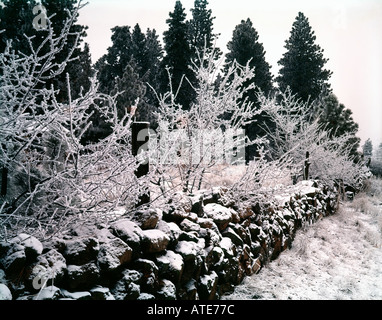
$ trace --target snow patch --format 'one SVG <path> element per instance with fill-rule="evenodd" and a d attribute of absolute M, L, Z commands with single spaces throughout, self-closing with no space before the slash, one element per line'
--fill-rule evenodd
<path fill-rule="evenodd" d="M 0 283 L 0 301 L 5 300 L 12 300 L 12 296 L 11 292 L 7 286 L 3 284 Z"/>

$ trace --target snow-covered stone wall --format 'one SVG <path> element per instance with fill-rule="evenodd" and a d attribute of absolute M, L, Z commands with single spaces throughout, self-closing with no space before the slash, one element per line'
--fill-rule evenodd
<path fill-rule="evenodd" d="M 223 206 L 219 189 L 209 192 L 203 192 L 189 199 L 192 205 L 187 209 L 174 206 L 167 212 L 153 209 L 139 212 L 108 225 L 85 226 L 73 230 L 71 234 L 62 238 L 56 238 L 44 243 L 29 235 L 21 234 L 17 237 L 0 243 L 0 299 L 92 299 L 96 300 L 175 299 L 218 299 L 222 294 L 229 292 L 247 276 L 257 273 L 268 262 L 277 258 L 280 253 L 291 246 L 297 229 L 304 225 L 336 212 L 338 203 L 336 191 L 312 181 L 303 181 L 288 193 L 269 199 L 266 205 L 255 204 L 241 211 L 233 204 L 229 207 Z"/>

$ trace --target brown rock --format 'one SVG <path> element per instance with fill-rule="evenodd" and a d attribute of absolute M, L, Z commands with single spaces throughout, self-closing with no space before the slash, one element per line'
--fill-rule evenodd
<path fill-rule="evenodd" d="M 143 251 L 147 253 L 158 253 L 163 251 L 166 250 L 169 243 L 170 239 L 165 233 L 159 230 L 146 230 L 141 233 L 143 234 L 142 245 Z"/>

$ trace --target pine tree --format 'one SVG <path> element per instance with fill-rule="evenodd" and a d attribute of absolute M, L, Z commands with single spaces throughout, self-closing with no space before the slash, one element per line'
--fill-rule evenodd
<path fill-rule="evenodd" d="M 188 23 L 188 31 L 190 42 L 190 46 L 192 53 L 192 58 L 195 63 L 200 63 L 198 55 L 203 53 L 204 49 L 206 49 L 206 53 L 210 54 L 214 49 L 216 54 L 216 59 L 218 59 L 221 54 L 221 52 L 219 48 L 214 47 L 215 43 L 214 43 L 218 35 L 213 33 L 213 21 L 216 17 L 212 17 L 212 10 L 207 8 L 208 4 L 208 0 L 195 0 L 194 4 L 194 8 L 191 9 L 192 15 L 192 19 Z"/>
<path fill-rule="evenodd" d="M 150 108 L 147 112 L 148 118 L 144 121 L 150 121 L 152 129 L 156 127 L 155 119 L 153 117 L 154 111 L 156 111 L 158 107 L 158 102 L 154 92 L 159 92 L 160 86 L 160 74 L 161 62 L 163 55 L 163 50 L 157 34 L 155 29 L 147 29 L 146 34 L 146 38 L 144 52 L 144 63 L 147 67 L 146 73 L 144 74 L 142 79 L 149 84 L 149 88 L 147 88 L 145 97 Z"/>
<path fill-rule="evenodd" d="M 72 49 L 74 46 L 73 58 L 77 58 L 68 64 L 61 75 L 46 84 L 47 86 L 54 85 L 55 88 L 60 90 L 57 99 L 63 102 L 68 100 L 68 91 L 66 77 L 67 72 L 71 79 L 76 79 L 76 88 L 72 93 L 72 98 L 78 98 L 77 94 L 82 86 L 86 91 L 90 86 L 89 78 L 83 77 L 84 82 L 80 82 L 78 78 L 78 69 L 88 70 L 92 69 L 91 64 L 90 53 L 84 45 L 84 49 L 81 48 L 83 40 L 86 36 L 86 31 L 88 27 L 77 23 L 78 19 L 76 18 L 71 28 L 70 32 L 71 32 L 63 49 L 57 56 L 57 62 L 62 62 Z M 41 3 L 46 9 L 48 16 L 54 14 L 51 20 L 53 29 L 56 34 L 60 34 L 69 16 L 68 11 L 72 12 L 78 3 L 78 0 L 42 0 Z M 77 32 L 80 34 L 77 44 L 77 36 L 71 34 Z M 82 62 L 83 66 L 79 66 Z M 94 71 L 90 71 L 89 76 L 90 74 Z"/>
<path fill-rule="evenodd" d="M 71 89 L 72 99 L 78 98 L 81 92 L 86 92 L 90 88 L 91 84 L 91 77 L 94 77 L 95 71 L 92 65 L 90 50 L 89 44 L 85 43 L 84 47 L 79 53 L 77 63 L 73 63 L 70 67 L 70 74 L 72 74 L 71 81 Z"/>
<path fill-rule="evenodd" d="M 33 37 L 31 41 L 33 45 L 41 42 L 43 38 L 47 35 L 47 31 L 34 29 L 33 22 L 35 17 L 33 11 L 33 9 L 39 2 L 32 0 L 4 0 L 2 8 L 0 5 L 0 30 L 5 30 L 1 35 L 0 48 L 0 52 L 4 51 L 7 41 L 11 40 L 13 44 L 12 48 L 16 51 L 27 55 L 31 54 L 30 45 L 26 37 Z M 79 90 L 72 90 L 72 98 L 77 98 L 81 87 L 87 90 L 90 85 L 89 79 L 82 77 L 78 78 L 78 69 L 88 70 L 91 75 L 91 63 L 89 51 L 85 44 L 84 49 L 81 48 L 84 37 L 86 37 L 86 31 L 87 27 L 77 23 L 77 17 L 71 27 L 69 36 L 66 43 L 60 52 L 55 55 L 55 61 L 51 61 L 58 64 L 64 61 L 74 46 L 71 62 L 70 60 L 62 73 L 53 79 L 47 80 L 44 84 L 40 82 L 40 86 L 44 86 L 49 89 L 53 85 L 55 89 L 59 91 L 56 99 L 60 102 L 64 102 L 68 100 L 68 93 L 66 81 L 66 74 L 68 73 L 71 79 L 77 78 L 75 87 Z M 42 0 L 41 5 L 46 8 L 47 16 L 52 16 L 51 21 L 52 27 L 56 35 L 60 35 L 69 16 L 68 9 L 71 13 L 78 4 L 78 0 Z M 47 43 L 43 48 L 43 52 L 49 52 L 51 44 Z M 77 44 L 76 41 L 77 37 L 76 32 L 80 33 Z"/>
<path fill-rule="evenodd" d="M 175 93 L 179 91 L 176 102 L 182 105 L 184 109 L 188 109 L 195 98 L 195 93 L 191 85 L 195 83 L 195 76 L 190 68 L 191 64 L 192 54 L 188 37 L 188 30 L 186 22 L 186 13 L 180 1 L 176 1 L 174 11 L 169 13 L 170 18 L 165 21 L 169 27 L 167 31 L 164 32 L 164 47 L 166 54 L 162 60 L 161 92 L 166 92 L 170 89 Z M 167 72 L 166 68 L 168 68 L 170 75 L 170 80 Z M 170 87 L 170 81 L 171 79 L 171 89 Z"/>
<path fill-rule="evenodd" d="M 364 157 L 366 158 L 370 158 L 372 156 L 373 152 L 373 147 L 372 142 L 369 137 L 369 139 L 366 140 L 362 148 Z"/>
<path fill-rule="evenodd" d="M 314 104 L 314 114 L 319 117 L 320 124 L 328 131 L 330 137 L 338 137 L 348 133 L 352 134 L 352 138 L 347 143 L 352 146 L 351 156 L 355 157 L 355 161 L 359 160 L 359 155 L 358 150 L 360 143 L 360 138 L 356 137 L 359 127 L 352 117 L 352 111 L 339 102 L 338 98 L 333 93 L 327 92 L 323 92 L 316 100 Z"/>
<path fill-rule="evenodd" d="M 375 154 L 375 158 L 382 163 L 382 143 L 380 143 L 377 149 L 374 154 Z"/>
<path fill-rule="evenodd" d="M 270 66 L 265 59 L 265 51 L 262 43 L 259 42 L 259 37 L 258 33 L 254 27 L 252 21 L 248 18 L 246 21 L 242 20 L 240 24 L 236 26 L 233 32 L 232 40 L 227 45 L 229 51 L 226 55 L 226 64 L 225 69 L 227 70 L 230 65 L 236 60 L 239 64 L 245 66 L 248 62 L 250 67 L 255 67 L 256 71 L 255 76 L 252 81 L 256 85 L 257 89 L 262 91 L 266 95 L 270 93 L 273 87 L 272 82 L 272 75 L 270 72 Z M 254 90 L 251 97 L 251 101 L 256 101 L 256 94 Z"/>
<path fill-rule="evenodd" d="M 136 66 L 135 68 L 142 80 L 143 81 L 149 83 L 151 87 L 158 88 L 158 74 L 160 67 L 160 62 L 163 54 L 162 52 L 162 48 L 155 30 L 147 29 L 146 35 L 142 32 L 138 24 L 134 28 L 132 35 L 132 58 L 136 61 Z M 147 92 L 147 96 L 151 96 L 149 92 Z"/>
<path fill-rule="evenodd" d="M 131 106 L 135 105 L 135 103 L 139 98 L 139 102 L 137 110 L 135 114 L 138 121 L 147 120 L 147 104 L 145 98 L 146 86 L 141 79 L 137 71 L 138 69 L 136 61 L 132 59 L 125 69 L 122 77 L 117 77 L 114 82 L 114 87 L 110 94 L 114 95 L 120 93 L 116 99 L 117 103 L 118 113 L 119 118 L 122 119 L 126 113 L 131 113 Z"/>
<path fill-rule="evenodd" d="M 226 55 L 225 73 L 227 72 L 234 61 L 244 66 L 248 63 L 250 67 L 255 68 L 255 76 L 246 82 L 245 86 L 255 85 L 255 88 L 248 91 L 247 92 L 243 99 L 248 99 L 258 107 L 258 93 L 261 92 L 268 96 L 272 91 L 273 87 L 272 82 L 272 75 L 270 71 L 270 66 L 265 59 L 265 51 L 262 43 L 259 42 L 259 36 L 249 17 L 246 21 L 242 20 L 240 24 L 236 26 L 233 32 L 232 40 L 227 45 L 229 51 Z M 269 118 L 267 118 L 265 114 L 260 114 L 255 117 L 255 121 L 246 127 L 248 137 L 252 140 L 264 134 L 261 126 L 273 127 Z M 254 145 L 247 148 L 246 154 L 247 160 L 253 159 L 256 154 L 256 146 Z"/>
<path fill-rule="evenodd" d="M 157 102 L 153 92 L 147 87 L 147 83 L 154 88 L 158 90 L 158 77 L 160 62 L 162 55 L 162 48 L 155 30 L 148 29 L 145 35 L 137 23 L 132 31 L 129 26 L 117 26 L 112 29 L 112 46 L 108 48 L 108 53 L 101 57 L 96 63 L 96 67 L 100 84 L 100 90 L 104 93 L 109 94 L 124 91 L 121 96 L 117 99 L 117 107 L 120 111 L 120 115 L 122 118 L 122 110 L 128 110 L 138 97 L 140 98 L 138 109 L 137 119 L 143 121 L 153 121 L 152 114 L 156 108 Z M 99 127 L 94 130 L 109 132 L 103 123 L 93 119 Z M 134 88 L 127 87 L 132 83 Z"/>
<path fill-rule="evenodd" d="M 132 55 L 132 41 L 130 27 L 128 26 L 117 26 L 111 29 L 112 33 L 111 39 L 112 41 L 112 46 L 107 49 L 108 53 L 103 56 L 96 62 L 95 67 L 98 71 L 98 79 L 100 83 L 100 92 L 109 93 L 113 90 L 114 80 L 118 77 L 122 77 L 124 71 L 131 59 Z"/>
<path fill-rule="evenodd" d="M 315 44 L 316 37 L 310 25 L 308 20 L 303 13 L 299 12 L 294 23 L 290 34 L 290 38 L 286 41 L 285 47 L 287 50 L 278 63 L 281 67 L 279 71 L 279 75 L 276 79 L 280 89 L 283 93 L 289 86 L 293 94 L 295 94 L 305 102 L 309 100 L 312 101 L 317 98 L 321 91 L 325 88 L 329 88 L 328 80 L 333 72 L 324 69 L 324 65 L 328 60 L 323 57 L 323 50 L 319 45 Z"/>
<path fill-rule="evenodd" d="M 24 34 L 29 37 L 37 34 L 36 31 L 33 27 L 32 23 L 34 18 L 33 9 L 37 4 L 34 0 L 27 1 L 23 0 L 3 0 L 0 6 L 0 30 L 4 30 L 0 37 L 0 52 L 4 52 L 7 45 L 7 41 L 12 40 L 12 48 L 17 52 L 21 52 L 27 55 L 31 53 L 28 42 Z"/>
<path fill-rule="evenodd" d="M 141 77 L 146 73 L 149 67 L 145 62 L 145 48 L 146 40 L 145 35 L 141 30 L 139 24 L 136 24 L 133 30 L 131 35 L 132 47 L 132 56 L 133 56 L 136 63 L 136 69 Z"/>

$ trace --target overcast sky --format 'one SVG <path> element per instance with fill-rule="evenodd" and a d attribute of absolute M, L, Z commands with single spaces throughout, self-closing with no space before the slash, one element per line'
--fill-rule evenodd
<path fill-rule="evenodd" d="M 375 147 L 382 142 L 382 0 L 269 0 L 265 1 L 255 0 L 209 0 L 209 7 L 216 18 L 214 22 L 214 31 L 221 34 L 217 44 L 225 53 L 227 42 L 231 39 L 234 28 L 244 19 L 250 18 L 259 34 L 259 41 L 263 43 L 266 53 L 266 61 L 272 65 L 272 73 L 276 76 L 279 68 L 277 62 L 285 51 L 284 44 L 288 38 L 294 21 L 299 11 L 303 12 L 308 18 L 311 26 L 317 36 L 316 43 L 324 49 L 324 57 L 329 59 L 326 68 L 334 72 L 330 80 L 334 93 L 345 106 L 353 111 L 353 117 L 360 127 L 358 134 L 363 143 L 367 138 L 371 138 Z M 88 0 L 89 4 L 82 10 L 79 23 L 89 26 L 87 41 L 90 45 L 93 63 L 100 58 L 111 44 L 111 27 L 125 25 L 134 26 L 137 22 L 144 32 L 147 28 L 156 29 L 161 36 L 167 28 L 166 20 L 169 16 L 169 12 L 174 10 L 176 0 Z M 190 10 L 193 6 L 194 0 L 181 0 L 189 18 L 191 14 Z"/>

